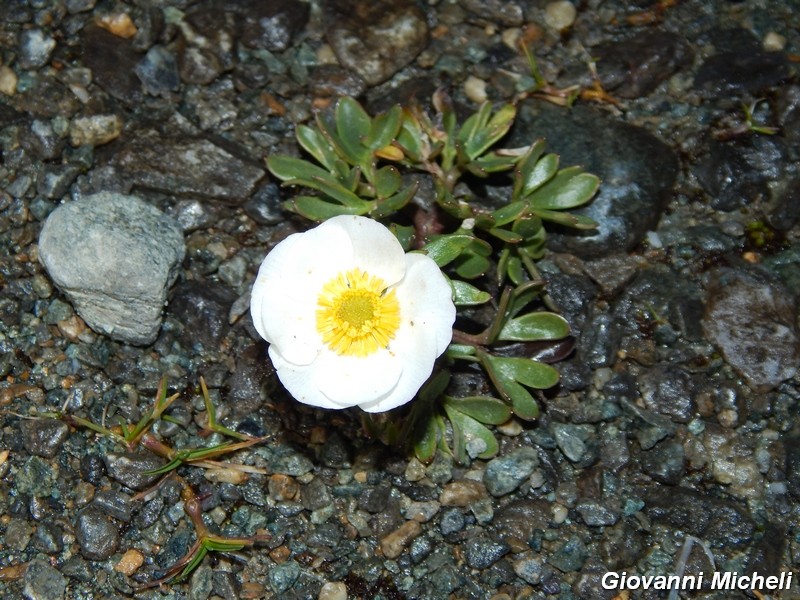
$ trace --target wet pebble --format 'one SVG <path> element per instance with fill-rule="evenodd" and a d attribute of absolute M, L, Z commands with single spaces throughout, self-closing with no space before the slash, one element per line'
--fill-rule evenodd
<path fill-rule="evenodd" d="M 727 362 L 740 371 L 754 390 L 763 392 L 773 388 L 796 373 L 800 359 L 800 338 L 796 329 L 797 308 L 792 298 L 784 288 L 757 272 L 723 268 L 713 272 L 709 278 L 707 307 L 702 326 L 706 334 L 720 349 Z"/>
<path fill-rule="evenodd" d="M 180 338 L 187 349 L 198 345 L 207 350 L 216 350 L 230 328 L 228 321 L 228 311 L 235 298 L 235 294 L 227 287 L 221 284 L 208 282 L 203 284 L 193 281 L 186 281 L 176 286 L 168 311 L 184 326 Z"/>
<path fill-rule="evenodd" d="M 576 509 L 585 523 L 590 526 L 610 526 L 617 522 L 619 518 L 618 514 L 603 504 L 598 502 L 588 501 L 590 502 L 580 502 L 576 507 Z"/>
<path fill-rule="evenodd" d="M 212 579 L 213 575 L 213 571 L 210 566 L 201 564 L 192 574 L 189 586 L 189 600 L 205 600 L 209 598 L 213 589 L 213 584 Z"/>
<path fill-rule="evenodd" d="M 508 544 L 503 541 L 493 540 L 488 536 L 480 534 L 470 539 L 463 546 L 464 557 L 468 566 L 475 569 L 486 569 L 498 561 L 510 551 Z"/>
<path fill-rule="evenodd" d="M 123 123 L 121 117 L 111 114 L 95 115 L 84 117 L 76 117 L 70 123 L 69 129 L 70 143 L 74 146 L 99 146 L 110 142 L 119 137 L 122 130 Z"/>
<path fill-rule="evenodd" d="M 674 33 L 654 31 L 645 31 L 627 40 L 602 44 L 592 50 L 592 55 L 599 58 L 597 64 L 598 75 L 605 89 L 622 98 L 636 98 L 650 94 L 662 82 L 691 62 L 693 53 L 689 44 L 684 38 Z"/>
<path fill-rule="evenodd" d="M 120 492 L 112 490 L 101 490 L 94 496 L 93 505 L 102 511 L 120 521 L 127 522 L 131 521 L 133 510 L 133 504 L 129 496 Z"/>
<path fill-rule="evenodd" d="M 56 568 L 50 565 L 47 561 L 37 558 L 29 563 L 25 572 L 24 582 L 23 595 L 26 600 L 60 600 L 64 598 L 66 590 L 67 580 Z"/>
<path fill-rule="evenodd" d="M 41 67 L 48 63 L 52 53 L 56 46 L 56 41 L 40 29 L 28 29 L 23 31 L 20 37 L 20 45 L 19 66 L 24 69 L 33 69 Z"/>
<path fill-rule="evenodd" d="M 55 283 L 68 297 L 81 317 L 90 327 L 115 339 L 136 344 L 151 343 L 155 338 L 161 323 L 161 313 L 168 289 L 177 275 L 177 267 L 185 253 L 183 236 L 176 222 L 138 197 L 111 193 L 99 193 L 60 206 L 48 216 L 39 238 L 40 260 Z"/>
<path fill-rule="evenodd" d="M 504 456 L 494 458 L 487 464 L 483 479 L 489 493 L 497 497 L 511 493 L 524 481 L 529 477 L 537 467 L 539 462 L 536 450 L 527 446 L 513 451 Z"/>
<path fill-rule="evenodd" d="M 353 70 L 371 86 L 384 81 L 412 61 L 427 43 L 428 29 L 424 14 L 415 3 L 409 0 L 327 0 L 323 7 L 326 38 L 341 64 Z"/>
<path fill-rule="evenodd" d="M 694 84 L 696 88 L 715 98 L 728 97 L 745 93 L 758 94 L 773 86 L 777 85 L 789 77 L 789 67 L 785 54 L 778 52 L 768 52 L 756 47 L 745 47 L 730 51 L 719 52 L 707 58 L 699 68 L 694 80 Z"/>
<path fill-rule="evenodd" d="M 177 137 L 166 137 L 157 132 L 143 130 L 114 155 L 114 164 L 130 182 L 143 187 L 181 196 L 189 195 L 215 199 L 234 204 L 244 203 L 265 174 L 264 170 L 249 161 L 245 161 L 209 140 Z"/>
<path fill-rule="evenodd" d="M 442 506 L 450 506 L 467 507 L 472 503 L 480 500 L 486 497 L 486 489 L 483 483 L 476 481 L 467 479 L 463 479 L 445 485 L 439 497 L 439 501 Z"/>
<path fill-rule="evenodd" d="M 442 535 L 447 536 L 462 531 L 465 525 L 465 518 L 463 512 L 458 508 L 451 508 L 442 511 L 439 526 Z M 798 495 L 800 495 L 800 477 L 798 477 Z M 798 469 L 798 473 L 800 474 L 800 469 Z"/>
<path fill-rule="evenodd" d="M 65 423 L 52 419 L 27 419 L 21 421 L 20 427 L 22 432 L 24 446 L 27 451 L 34 455 L 51 458 L 56 454 L 69 433 L 69 428 Z"/>
<path fill-rule="evenodd" d="M 99 508 L 89 507 L 79 513 L 76 525 L 76 537 L 83 557 L 90 560 L 103 560 L 109 558 L 116 550 L 119 545 L 120 538 L 117 526 Z"/>
<path fill-rule="evenodd" d="M 585 170 L 598 176 L 604 183 L 591 203 L 574 211 L 590 217 L 600 224 L 594 235 L 555 235 L 548 238 L 552 249 L 568 251 L 587 258 L 596 258 L 635 247 L 657 223 L 668 200 L 678 172 L 677 156 L 669 146 L 645 130 L 610 118 L 592 109 L 578 106 L 566 111 L 546 102 L 526 100 L 521 103 L 509 147 L 526 145 L 540 136 L 547 139 L 547 151 L 560 154 L 562 166 L 581 165 Z"/>
<path fill-rule="evenodd" d="M 565 542 L 552 554 L 547 558 L 547 562 L 558 570 L 566 573 L 580 570 L 588 556 L 588 551 L 583 541 L 577 537 L 572 537 Z"/>
<path fill-rule="evenodd" d="M 648 409 L 669 416 L 674 422 L 687 423 L 694 417 L 696 407 L 694 399 L 696 385 L 692 376 L 682 368 L 675 366 L 657 366 L 642 374 L 638 383 L 642 398 Z"/>
<path fill-rule="evenodd" d="M 136 67 L 135 72 L 141 81 L 145 91 L 153 96 L 157 96 L 177 91 L 180 85 L 177 61 L 174 55 L 165 47 L 159 45 L 151 47 Z"/>
<path fill-rule="evenodd" d="M 531 552 L 527 552 L 515 557 L 513 564 L 514 571 L 518 576 L 531 585 L 539 584 L 542 574 L 544 562 L 541 556 Z"/>
<path fill-rule="evenodd" d="M 679 485 L 685 471 L 685 455 L 682 443 L 675 441 L 665 441 L 658 444 L 652 449 L 645 452 L 641 455 L 641 462 L 644 472 L 657 481 L 669 485 Z"/>
<path fill-rule="evenodd" d="M 418 521 L 414 520 L 409 520 L 380 540 L 380 548 L 386 558 L 393 559 L 399 557 L 407 546 L 422 533 L 422 527 Z"/>
<path fill-rule="evenodd" d="M 461 0 L 461 5 L 474 14 L 493 23 L 499 23 L 506 26 L 520 26 L 523 22 L 523 10 L 519 3 L 513 1 L 501 0 Z"/>
<path fill-rule="evenodd" d="M 243 207 L 248 216 L 249 216 L 260 225 L 274 225 L 282 222 L 285 218 L 285 213 L 282 207 L 282 201 L 280 188 L 277 184 L 269 182 L 259 187 L 249 198 Z"/>
<path fill-rule="evenodd" d="M 163 466 L 163 461 L 154 455 L 141 453 L 126 453 L 122 454 L 110 453 L 104 456 L 105 465 L 109 476 L 129 488 L 136 490 L 142 490 L 153 484 L 161 476 L 147 473 Z"/>
<path fill-rule="evenodd" d="M 311 69 L 309 84 L 310 91 L 316 96 L 331 97 L 340 97 L 347 96 L 358 97 L 362 95 L 366 88 L 366 84 L 361 76 L 352 70 L 336 65 L 321 65 Z"/>
<path fill-rule="evenodd" d="M 84 65 L 91 69 L 93 81 L 116 99 L 130 103 L 136 103 L 143 99 L 141 82 L 135 72 L 136 67 L 142 57 L 141 53 L 135 50 L 130 40 L 124 40 L 96 25 L 89 25 L 82 30 L 82 44 Z"/>
<path fill-rule="evenodd" d="M 286 50 L 289 46 L 293 38 L 305 25 L 309 16 L 309 5 L 304 3 L 298 3 L 291 0 L 270 0 L 266 1 L 252 0 L 244 0 L 238 4 L 243 16 L 241 39 L 245 45 L 255 48 L 260 48 L 275 52 Z"/>
<path fill-rule="evenodd" d="M 561 423 L 556 423 L 551 427 L 557 446 L 571 462 L 579 462 L 585 459 L 588 451 L 587 442 L 594 432 L 593 427 L 586 425 L 576 425 Z"/>

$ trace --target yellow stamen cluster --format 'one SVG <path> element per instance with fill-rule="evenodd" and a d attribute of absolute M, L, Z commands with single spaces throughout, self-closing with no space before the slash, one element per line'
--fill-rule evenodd
<path fill-rule="evenodd" d="M 400 326 L 400 305 L 393 290 L 386 291 L 387 285 L 383 280 L 362 271 L 357 268 L 339 274 L 324 285 L 318 297 L 318 309 L 316 313 L 316 321 L 317 329 L 326 345 L 339 355 L 365 357 L 382 348 L 386 348 Z"/>

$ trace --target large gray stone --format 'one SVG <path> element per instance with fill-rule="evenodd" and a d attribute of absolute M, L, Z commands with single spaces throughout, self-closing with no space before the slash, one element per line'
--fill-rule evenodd
<path fill-rule="evenodd" d="M 161 314 L 169 287 L 176 278 L 177 269 L 185 254 L 185 245 L 180 227 L 173 219 L 137 197 L 107 192 L 103 192 L 62 205 L 52 212 L 43 226 L 39 240 L 40 260 L 54 282 L 73 304 L 77 312 L 91 328 L 117 340 L 134 344 L 149 344 L 156 338 L 161 322 Z"/>

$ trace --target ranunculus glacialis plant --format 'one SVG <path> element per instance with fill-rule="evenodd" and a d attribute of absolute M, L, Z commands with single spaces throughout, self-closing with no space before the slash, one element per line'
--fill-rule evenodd
<path fill-rule="evenodd" d="M 251 314 L 257 332 L 269 343 L 269 354 L 281 382 L 296 400 L 313 406 L 336 409 L 358 406 L 368 412 L 384 412 L 409 402 L 432 373 L 434 362 L 449 345 L 456 313 L 450 284 L 432 259 L 421 253 L 405 253 L 397 239 L 386 227 L 369 218 L 347 215 L 334 217 L 307 232 L 293 234 L 275 246 L 262 263 L 252 292 Z"/>

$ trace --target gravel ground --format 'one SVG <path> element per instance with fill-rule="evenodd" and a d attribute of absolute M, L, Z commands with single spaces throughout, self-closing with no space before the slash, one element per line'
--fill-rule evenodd
<path fill-rule="evenodd" d="M 44 600 L 106 598 L 497 598 L 667 598 L 670 592 L 605 590 L 601 579 L 608 570 L 641 575 L 706 574 L 706 589 L 686 593 L 695 598 L 800 597 L 798 589 L 758 595 L 709 589 L 713 570 L 770 575 L 800 571 L 800 343 L 797 302 L 800 291 L 800 84 L 800 2 L 759 0 L 697 2 L 589 0 L 571 3 L 536 0 L 246 0 L 186 1 L 0 0 L 0 376 L 0 597 Z M 274 152 L 297 154 L 293 128 L 344 95 L 358 96 L 372 112 L 416 96 L 424 103 L 441 86 L 465 114 L 483 100 L 518 101 L 519 117 L 506 145 L 523 145 L 543 135 L 565 164 L 581 164 L 604 180 L 601 191 L 585 212 L 601 223 L 595 236 L 555 233 L 542 266 L 551 294 L 574 329 L 575 350 L 558 365 L 563 381 L 543 399 L 540 420 L 500 426 L 500 455 L 460 465 L 441 453 L 427 466 L 365 437 L 356 412 L 322 412 L 296 404 L 281 389 L 247 313 L 249 290 L 263 256 L 277 241 L 309 224 L 280 210 L 289 193 L 270 180 L 263 159 Z M 80 424 L 135 422 L 150 409 L 163 375 L 178 398 L 153 433 L 175 449 L 221 444 L 225 436 L 209 433 L 199 378 L 204 377 L 220 421 L 232 430 L 268 439 L 224 458 L 250 470 L 184 467 L 162 482 L 146 472 L 165 462 L 140 446 L 132 451 Z M 258 544 L 228 553 L 212 552 L 186 580 L 159 588 L 140 588 L 164 575 L 192 546 L 197 528 L 185 509 L 195 509 L 211 533 L 229 538 L 258 537 Z M 516 43 L 528 42 L 554 95 L 572 86 L 609 95 L 585 93 L 570 109 L 529 93 L 533 80 Z M 508 187 L 491 183 L 477 190 L 487 203 L 503 199 Z M 62 410 L 73 420 L 41 417 Z"/>

